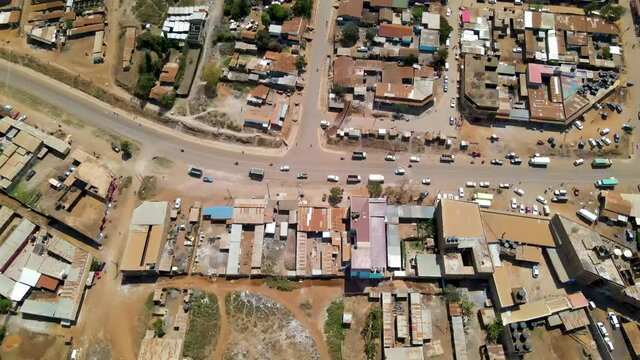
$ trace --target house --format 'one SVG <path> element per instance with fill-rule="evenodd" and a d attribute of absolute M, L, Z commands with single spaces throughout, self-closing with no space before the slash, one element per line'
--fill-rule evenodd
<path fill-rule="evenodd" d="M 440 30 L 440 14 L 428 12 L 424 11 L 422 15 L 421 21 L 421 25 L 422 25 L 424 29 L 435 30 Z"/>
<path fill-rule="evenodd" d="M 298 44 L 302 41 L 303 37 L 307 24 L 307 20 L 301 17 L 296 17 L 289 20 L 284 21 L 281 32 L 282 36 L 291 44 Z"/>
<path fill-rule="evenodd" d="M 411 39 L 414 33 L 413 31 L 413 27 L 409 26 L 392 24 L 380 24 L 378 31 L 378 36 L 383 37 L 388 39 L 401 40 L 405 41 L 404 39 L 408 38 Z M 411 42 L 411 40 L 408 41 Z"/>
<path fill-rule="evenodd" d="M 251 104 L 252 105 L 260 106 L 265 103 L 270 91 L 270 88 L 267 87 L 263 85 L 258 85 L 255 89 L 248 94 L 247 99 L 247 103 Z"/>
<path fill-rule="evenodd" d="M 354 22 L 358 23 L 362 15 L 364 0 L 342 0 L 338 8 L 337 15 L 337 20 L 338 24 L 343 24 L 349 22 Z"/>
<path fill-rule="evenodd" d="M 368 279 L 381 279 L 387 266 L 385 220 L 386 208 L 386 198 L 369 198 L 366 196 L 352 196 L 350 210 L 350 235 L 353 239 L 351 253 L 351 269 L 350 276 L 355 278 Z"/>
<path fill-rule="evenodd" d="M 631 201 L 624 199 L 620 193 L 609 191 L 601 191 L 599 195 L 600 205 L 600 217 L 604 218 L 611 222 L 623 225 L 626 225 L 632 213 L 632 205 Z"/>
<path fill-rule="evenodd" d="M 133 213 L 126 244 L 119 265 L 119 269 L 126 276 L 137 276 L 157 274 L 165 238 L 168 232 L 168 222 L 170 214 L 168 202 L 151 202 L 147 201 L 138 206 Z"/>

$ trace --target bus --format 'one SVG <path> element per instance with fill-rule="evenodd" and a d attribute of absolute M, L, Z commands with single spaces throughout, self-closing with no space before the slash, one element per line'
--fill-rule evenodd
<path fill-rule="evenodd" d="M 581 209 L 577 211 L 577 215 L 581 217 L 585 220 L 592 224 L 597 220 L 597 216 L 591 212 L 585 209 Z"/>
<path fill-rule="evenodd" d="M 596 181 L 595 184 L 596 188 L 612 188 L 617 185 L 618 185 L 618 181 L 615 177 L 612 177 L 608 178 L 604 178 Z"/>
<path fill-rule="evenodd" d="M 265 173 L 263 169 L 257 168 L 252 168 L 249 173 L 249 177 L 253 180 L 262 181 L 263 178 Z"/>
<path fill-rule="evenodd" d="M 486 193 L 478 192 L 479 193 L 475 193 L 473 197 L 475 201 L 476 200 L 484 200 L 493 201 L 495 195 Z"/>
<path fill-rule="evenodd" d="M 612 162 L 610 159 L 600 158 L 595 158 L 592 162 L 592 164 L 591 164 L 593 168 L 607 168 L 612 166 Z"/>

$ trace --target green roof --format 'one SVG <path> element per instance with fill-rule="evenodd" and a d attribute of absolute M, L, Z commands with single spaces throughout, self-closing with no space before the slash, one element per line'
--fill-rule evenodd
<path fill-rule="evenodd" d="M 407 0 L 392 0 L 392 8 L 399 8 L 404 9 L 408 8 L 409 5 L 409 1 Z"/>

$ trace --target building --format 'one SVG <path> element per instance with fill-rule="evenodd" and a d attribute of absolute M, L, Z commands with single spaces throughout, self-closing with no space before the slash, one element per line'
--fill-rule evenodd
<path fill-rule="evenodd" d="M 350 276 L 355 278 L 368 279 L 381 279 L 387 266 L 385 221 L 386 205 L 386 198 L 369 198 L 365 196 L 352 196 L 350 208 L 350 235 L 353 239 L 352 243 Z"/>
<path fill-rule="evenodd" d="M 133 213 L 127 241 L 120 261 L 119 268 L 126 276 L 137 276 L 157 274 L 158 271 L 157 266 L 159 264 L 165 239 L 166 239 L 168 231 L 167 225 L 169 218 L 169 204 L 166 202 L 144 202 L 135 209 Z"/>
<path fill-rule="evenodd" d="M 284 21 L 282 26 L 282 30 L 281 35 L 291 44 L 299 44 L 303 40 L 303 36 L 306 29 L 307 24 L 307 20 L 301 17 L 295 17 L 291 19 Z"/>
<path fill-rule="evenodd" d="M 133 54 L 135 49 L 136 31 L 136 27 L 127 27 L 125 31 L 124 40 L 123 56 L 122 63 L 122 67 L 124 71 L 128 71 L 130 68 Z"/>
<path fill-rule="evenodd" d="M 601 191 L 599 195 L 600 205 L 600 209 L 599 216 L 609 222 L 619 224 L 624 226 L 627 224 L 632 213 L 632 202 L 623 198 L 620 193 L 609 191 Z"/>
<path fill-rule="evenodd" d="M 363 10 L 364 0 L 344 0 L 340 2 L 337 13 L 337 20 L 338 24 L 343 24 L 352 21 L 358 23 L 360 20 Z"/>

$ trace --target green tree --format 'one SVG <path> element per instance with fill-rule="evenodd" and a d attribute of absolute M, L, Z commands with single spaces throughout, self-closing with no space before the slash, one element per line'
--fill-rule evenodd
<path fill-rule="evenodd" d="M 380 183 L 376 182 L 368 182 L 367 187 L 368 192 L 370 197 L 377 198 L 381 196 L 383 191 L 382 186 Z"/>
<path fill-rule="evenodd" d="M 448 49 L 444 47 L 442 47 L 438 49 L 433 58 L 432 65 L 437 68 L 443 68 L 445 63 L 446 63 L 448 56 Z"/>
<path fill-rule="evenodd" d="M 256 38 L 256 45 L 258 49 L 264 51 L 264 50 L 281 51 L 282 45 L 272 38 L 268 31 L 264 29 L 257 31 Z"/>
<path fill-rule="evenodd" d="M 309 19 L 311 18 L 311 14 L 313 9 L 313 0 L 296 0 L 296 1 L 292 9 L 294 14 L 297 16 L 300 16 Z"/>
<path fill-rule="evenodd" d="M 205 91 L 210 95 L 215 95 L 217 90 L 217 86 L 221 75 L 221 71 L 219 67 L 213 62 L 208 62 L 204 67 L 202 77 L 205 82 L 206 82 L 205 87 Z"/>
<path fill-rule="evenodd" d="M 250 14 L 251 10 L 251 4 L 250 0 L 225 0 L 224 11 L 224 15 L 229 17 L 235 20 L 239 20 Z"/>
<path fill-rule="evenodd" d="M 334 206 L 341 202 L 343 197 L 344 191 L 342 188 L 338 187 L 333 187 L 330 189 L 330 193 L 328 199 L 329 203 L 333 206 Z"/>
<path fill-rule="evenodd" d="M 395 113 L 399 114 L 403 114 L 408 110 L 408 106 L 405 104 L 393 104 L 393 109 Z"/>
<path fill-rule="evenodd" d="M 266 27 L 270 25 L 271 21 L 269 14 L 267 12 L 263 12 L 261 16 L 261 23 Z"/>
<path fill-rule="evenodd" d="M 462 314 L 467 321 L 470 319 L 473 314 L 473 313 L 475 307 L 474 303 L 469 300 L 468 298 L 464 297 L 460 303 Z"/>
<path fill-rule="evenodd" d="M 366 357 L 370 360 L 374 359 L 377 353 L 377 348 L 376 341 L 381 337 L 382 333 L 382 311 L 379 306 L 375 306 L 375 307 L 371 309 L 366 318 L 365 323 L 361 331 L 361 336 L 363 337 L 365 344 L 365 349 L 364 349 Z"/>
<path fill-rule="evenodd" d="M 454 286 L 450 284 L 448 285 L 447 285 L 443 291 L 445 297 L 448 303 L 457 303 L 461 301 L 463 297 L 462 296 L 461 292 Z"/>
<path fill-rule="evenodd" d="M 170 92 L 164 94 L 159 97 L 158 102 L 161 106 L 162 108 L 166 109 L 170 109 L 174 106 L 176 98 L 176 95 L 174 91 L 170 91 Z"/>
<path fill-rule="evenodd" d="M 408 56 L 403 58 L 402 61 L 404 66 L 411 66 L 418 63 L 418 58 L 413 54 L 409 54 Z"/>
<path fill-rule="evenodd" d="M 130 141 L 126 140 L 122 140 L 120 143 L 120 147 L 124 156 L 127 158 L 131 158 L 132 157 L 133 145 Z"/>
<path fill-rule="evenodd" d="M 160 338 L 162 338 L 165 334 L 164 326 L 164 322 L 161 318 L 157 318 L 154 322 L 153 324 L 153 328 L 156 336 Z"/>
<path fill-rule="evenodd" d="M 291 10 L 288 9 L 281 5 L 275 4 L 273 4 L 269 6 L 269 8 L 265 11 L 269 14 L 270 19 L 276 22 L 282 22 L 288 19 L 291 15 Z"/>
<path fill-rule="evenodd" d="M 488 325 L 486 331 L 487 335 L 487 339 L 492 343 L 500 343 L 500 340 L 503 328 L 502 321 L 499 316 L 494 322 Z"/>
<path fill-rule="evenodd" d="M 602 47 L 602 51 L 601 58 L 606 60 L 610 60 L 614 57 L 613 56 L 611 53 L 610 47 L 607 45 L 606 45 Z"/>
<path fill-rule="evenodd" d="M 374 27 L 367 28 L 365 38 L 370 42 L 374 40 L 378 33 L 377 29 Z"/>
<path fill-rule="evenodd" d="M 604 4 L 598 1 L 592 1 L 583 8 L 585 15 L 590 15 L 594 12 L 599 10 L 603 5 Z"/>
<path fill-rule="evenodd" d="M 600 8 L 600 15 L 613 22 L 620 20 L 620 18 L 626 14 L 626 8 L 618 5 L 613 5 L 609 3 Z"/>
<path fill-rule="evenodd" d="M 295 65 L 298 71 L 302 71 L 306 68 L 307 64 L 307 62 L 304 55 L 299 55 L 296 60 Z"/>
<path fill-rule="evenodd" d="M 350 47 L 354 45 L 359 39 L 359 29 L 357 25 L 353 22 L 349 22 L 343 26 L 341 32 L 342 37 L 341 38 L 341 44 L 346 47 Z"/>
<path fill-rule="evenodd" d="M 155 85 L 156 81 L 156 77 L 151 73 L 142 73 L 139 78 L 134 91 L 134 95 L 139 98 L 144 100 L 148 99 L 150 91 Z"/>
<path fill-rule="evenodd" d="M 338 84 L 334 84 L 332 87 L 331 92 L 337 96 L 338 98 L 342 98 L 344 95 L 346 91 L 344 87 Z"/>
<path fill-rule="evenodd" d="M 0 341 L 1 343 L 4 338 L 5 338 L 7 329 L 6 328 L 5 326 L 0 326 Z"/>
<path fill-rule="evenodd" d="M 440 17 L 440 28 L 439 32 L 440 42 L 441 44 L 446 42 L 447 39 L 453 30 L 453 27 L 449 24 L 447 19 L 445 17 L 441 16 Z"/>
<path fill-rule="evenodd" d="M 169 50 L 170 44 L 168 40 L 164 37 L 159 35 L 155 35 L 148 31 L 146 31 L 138 36 L 137 41 L 137 49 L 147 49 L 153 51 L 161 57 Z"/>
<path fill-rule="evenodd" d="M 344 309 L 344 305 L 342 301 L 335 300 L 337 301 L 332 302 L 327 309 L 327 315 L 324 324 L 324 331 L 330 356 L 332 360 L 342 360 L 341 346 L 345 338 L 345 330 L 342 326 L 342 321 Z"/>
<path fill-rule="evenodd" d="M 0 300 L 0 313 L 4 314 L 8 313 L 12 306 L 12 301 L 8 299 L 4 298 L 3 298 L 1 299 Z"/>
<path fill-rule="evenodd" d="M 418 24 L 421 23 L 422 17 L 423 12 L 424 10 L 422 6 L 414 5 L 412 9 L 412 15 L 414 24 Z"/>

